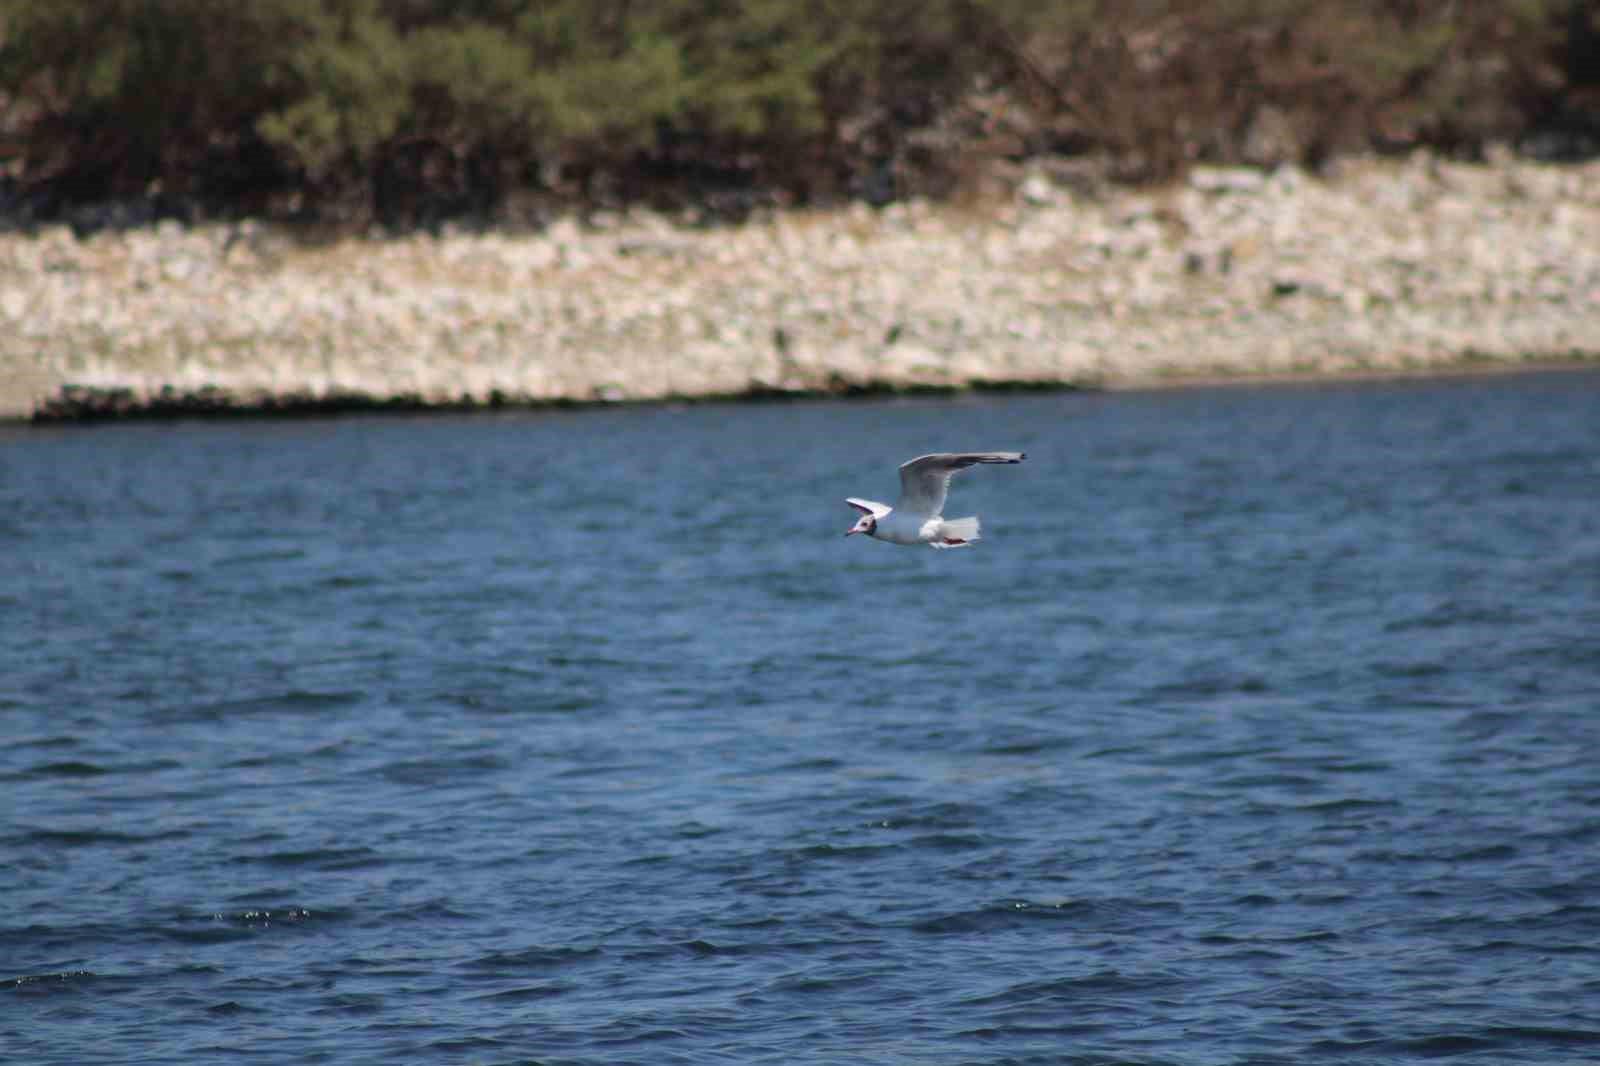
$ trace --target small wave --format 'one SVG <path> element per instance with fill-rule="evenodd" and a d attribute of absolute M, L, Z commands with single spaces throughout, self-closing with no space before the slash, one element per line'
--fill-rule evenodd
<path fill-rule="evenodd" d="M 558 714 L 567 715 L 606 707 L 606 698 L 603 693 L 593 692 L 545 693 L 495 691 L 455 691 L 438 693 L 436 699 L 470 711 L 517 715 L 524 714 Z"/>
<path fill-rule="evenodd" d="M 865 824 L 862 828 L 906 830 L 949 830 L 970 829 L 982 822 L 981 812 L 964 804 L 949 802 L 943 802 L 923 806 L 884 818 L 876 818 Z M 882 806 L 884 802 L 878 801 L 873 806 Z M 889 802 L 896 802 L 892 797 Z"/>
<path fill-rule="evenodd" d="M 471 920 L 480 916 L 474 912 L 462 909 L 445 898 L 428 900 L 391 910 L 366 913 L 362 918 L 362 924 L 373 926 L 395 926 L 417 922 L 454 922 Z"/>
<path fill-rule="evenodd" d="M 996 1008 L 1032 1007 L 1053 1004 L 1063 1006 L 1081 1003 L 1085 997 L 1121 992 L 1147 993 L 1181 983 L 1179 977 L 1164 971 L 1131 975 L 1114 969 L 1102 969 L 1076 976 L 1021 982 L 997 991 L 968 998 L 962 1001 L 963 1007 Z"/>
<path fill-rule="evenodd" d="M 1068 901 L 1050 904 L 1040 904 L 1019 900 L 986 907 L 943 914 L 910 922 L 909 927 L 914 932 L 940 936 L 998 932 L 1028 928 L 1042 922 L 1076 922 L 1089 920 L 1097 911 L 1096 904 L 1084 901 Z"/>
<path fill-rule="evenodd" d="M 318 587 L 336 590 L 346 590 L 367 588 L 379 586 L 382 582 L 380 578 L 372 575 L 356 574 L 336 574 L 320 580 L 316 583 Z"/>
<path fill-rule="evenodd" d="M 1600 907 L 1592 906 L 1587 902 L 1595 896 L 1595 885 L 1592 881 L 1580 879 L 1553 882 L 1546 885 L 1530 887 L 1529 891 L 1541 898 L 1563 903 L 1562 911 L 1570 909 L 1600 918 Z M 1575 829 L 1568 834 L 1553 834 L 1554 839 L 1585 843 L 1591 840 L 1590 834 Z"/>
<path fill-rule="evenodd" d="M 251 566 L 255 564 L 295 561 L 307 558 L 307 552 L 302 548 L 285 548 L 243 553 L 235 555 L 222 557 L 216 560 L 214 565 L 220 568 L 240 566 Z"/>
<path fill-rule="evenodd" d="M 77 988 L 95 979 L 99 974 L 88 970 L 72 970 L 47 973 L 24 975 L 12 978 L 0 979 L 0 988 L 8 988 L 30 991 L 57 991 Z"/>
<path fill-rule="evenodd" d="M 1362 851 L 1352 857 L 1357 861 L 1385 864 L 1446 863 L 1502 862 L 1516 857 L 1518 853 L 1514 845 L 1498 843 L 1461 848 L 1453 847 L 1433 847 L 1420 850 L 1376 849 Z"/>
<path fill-rule="evenodd" d="M 1150 759 L 1151 763 L 1158 766 L 1179 768 L 1193 766 L 1206 766 L 1214 763 L 1242 759 L 1252 759 L 1278 754 L 1278 748 L 1259 746 L 1208 748 L 1196 750 L 1182 750 L 1157 755 Z"/>
<path fill-rule="evenodd" d="M 791 850 L 788 854 L 795 857 L 812 860 L 862 861 L 879 859 L 902 848 L 899 843 L 881 844 L 839 845 L 819 843 Z"/>
<path fill-rule="evenodd" d="M 1026 756 L 1057 752 L 1075 747 L 1081 738 L 1073 736 L 1042 736 L 1023 740 L 1016 740 L 991 744 L 980 749 L 982 754 L 1001 756 Z"/>
<path fill-rule="evenodd" d="M 1253 789 L 1264 788 L 1309 789 L 1319 786 L 1317 779 L 1303 775 L 1280 772 L 1276 773 L 1259 773 L 1231 775 L 1217 779 L 1214 786 L 1220 789 Z"/>
<path fill-rule="evenodd" d="M 167 940 L 189 944 L 207 944 L 226 943 L 249 938 L 270 930 L 301 927 L 313 922 L 323 922 L 334 916 L 328 912 L 311 910 L 303 907 L 291 906 L 275 908 L 250 908 L 232 911 L 180 916 L 176 920 L 157 927 L 154 932 Z"/>
<path fill-rule="evenodd" d="M 263 927 L 276 923 L 302 923 L 317 917 L 325 917 L 324 912 L 315 912 L 303 907 L 292 906 L 274 909 L 270 908 L 249 909 L 233 912 L 212 914 L 212 920 L 253 927 Z"/>
<path fill-rule="evenodd" d="M 1361 812 L 1386 809 L 1397 809 L 1402 806 L 1398 801 L 1385 799 L 1372 799 L 1360 797 L 1343 797 L 1298 805 L 1292 809 L 1300 812 L 1319 813 L 1332 813 Z"/>
<path fill-rule="evenodd" d="M 1372 672 L 1383 678 L 1401 680 L 1431 678 L 1446 674 L 1452 668 L 1443 663 L 1424 660 L 1411 661 L 1379 660 L 1373 662 L 1370 668 Z M 1449 701 L 1439 701 L 1438 706 L 1454 706 Z"/>
<path fill-rule="evenodd" d="M 235 716 L 279 712 L 310 713 L 357 705 L 366 698 L 366 692 L 359 690 L 337 690 L 323 691 L 303 689 L 289 689 L 284 691 L 239 699 L 198 704 L 185 708 L 174 708 L 162 716 L 197 721 L 215 721 Z"/>
<path fill-rule="evenodd" d="M 386 1004 L 385 996 L 367 993 L 340 993 L 324 997 L 319 1006 L 311 1012 L 317 1015 L 327 1015 L 361 1017 L 378 1015 L 382 1013 Z M 366 970 L 369 975 L 376 974 L 374 970 Z M 388 973 L 384 976 L 401 976 L 393 973 Z"/>
<path fill-rule="evenodd" d="M 157 930 L 157 934 L 168 940 L 182 944 L 200 945 L 221 944 L 245 939 L 253 935 L 249 928 L 226 924 L 204 926 L 199 925 L 190 927 L 180 926 L 165 927 Z"/>
<path fill-rule="evenodd" d="M 1489 1035 L 1511 1044 L 1531 1044 L 1543 1046 L 1566 1047 L 1590 1046 L 1600 1044 L 1600 1029 L 1574 1029 L 1554 1027 L 1519 1026 L 1492 1028 L 1487 1031 Z"/>
<path fill-rule="evenodd" d="M 1115 1027 L 1110 1023 L 1081 1021 L 1057 1024 L 986 1026 L 957 1031 L 953 1034 L 956 1038 L 975 1040 L 1023 1039 L 1055 1043 L 1105 1032 Z M 999 1061 L 1017 1066 L 1168 1066 L 1169 1061 L 1141 1057 L 1135 1060 L 1110 1059 L 1099 1055 L 1066 1058 L 1056 1054 L 1025 1057 L 1008 1057 Z M 1097 1011 L 1104 1011 L 1106 1006 L 1097 1004 Z"/>
<path fill-rule="evenodd" d="M 1239 676 L 1222 675 L 1213 677 L 1200 677 L 1190 680 L 1161 683 L 1145 690 L 1131 702 L 1136 706 L 1149 706 L 1170 701 L 1184 701 L 1215 698 L 1233 695 L 1263 695 L 1273 691 L 1272 685 L 1264 678 L 1255 675 Z"/>
<path fill-rule="evenodd" d="M 512 763 L 500 756 L 486 753 L 440 758 L 431 758 L 392 762 L 376 768 L 375 772 L 389 781 L 405 785 L 427 786 L 436 785 L 462 775 L 475 778 L 484 773 L 508 769 Z"/>
<path fill-rule="evenodd" d="M 980 836 L 969 834 L 943 833 L 932 833 L 918 836 L 908 841 L 906 846 L 913 849 L 947 853 L 965 852 L 979 850 L 985 850 L 993 846 L 992 841 Z"/>
<path fill-rule="evenodd" d="M 78 747 L 82 742 L 81 738 L 70 736 L 58 735 L 54 736 L 24 737 L 8 741 L 8 746 L 13 749 L 37 748 L 52 749 Z M 4 709 L 9 705 L 4 701 L 0 699 L 0 709 Z M 16 706 L 22 706 L 19 702 Z"/>
<path fill-rule="evenodd" d="M 1424 630 L 1443 629 L 1461 625 L 1513 626 L 1527 617 L 1513 608 L 1500 605 L 1493 606 L 1472 604 L 1454 600 L 1448 600 L 1424 612 L 1386 623 L 1383 628 L 1385 632 L 1398 633 L 1419 629 Z"/>
<path fill-rule="evenodd" d="M 1507 939 L 1499 938 L 1465 946 L 1463 950 L 1473 953 L 1492 954 L 1515 954 L 1528 953 L 1539 957 L 1550 956 L 1595 954 L 1600 949 L 1587 942 L 1571 943 L 1552 943 L 1540 941 Z"/>
<path fill-rule="evenodd" d="M 483 994 L 472 998 L 482 1001 L 489 1001 L 505 1004 L 536 1002 L 556 997 L 571 991 L 571 986 L 558 983 L 521 987 Z"/>
<path fill-rule="evenodd" d="M 762 772 L 762 774 L 813 772 L 829 772 L 843 769 L 847 764 L 842 759 L 830 757 L 810 757 L 783 763 Z"/>
<path fill-rule="evenodd" d="M 507 1042 L 493 1037 L 471 1036 L 472 1037 L 449 1038 L 435 1041 L 427 1046 L 428 1050 L 436 1050 L 451 1056 L 462 1054 L 472 1055 L 501 1050 L 507 1047 Z"/>
<path fill-rule="evenodd" d="M 1447 1057 L 1492 1051 L 1509 1055 L 1530 1049 L 1569 1049 L 1600 1044 L 1600 1030 L 1518 1026 L 1504 1026 L 1457 1032 L 1442 1033 L 1410 1038 L 1395 1038 L 1352 1041 L 1321 1041 L 1311 1046 L 1314 1051 L 1342 1054 L 1382 1052 L 1429 1057 Z"/>
<path fill-rule="evenodd" d="M 107 774 L 108 770 L 94 763 L 71 760 L 41 764 L 22 770 L 18 776 L 27 777 L 61 777 L 74 778 L 95 777 Z"/>
<path fill-rule="evenodd" d="M 547 657 L 546 664 L 557 670 L 572 670 L 601 672 L 611 670 L 620 670 L 625 671 L 635 668 L 642 668 L 655 665 L 597 655 L 576 655 L 554 654 Z"/>
<path fill-rule="evenodd" d="M 259 769 L 278 766 L 305 767 L 309 761 L 326 759 L 335 760 L 355 749 L 356 745 L 348 739 L 339 739 L 305 750 L 290 749 L 268 753 L 243 756 L 223 763 L 224 769 Z"/>
<path fill-rule="evenodd" d="M 139 844 L 190 836 L 189 830 L 176 829 L 159 831 L 147 834 L 130 833 L 107 830 L 84 830 L 35 828 L 18 834 L 8 839 L 12 844 L 33 844 L 57 847 L 88 847 L 114 845 Z"/>
<path fill-rule="evenodd" d="M 281 851 L 259 855 L 235 857 L 232 861 L 241 864 L 255 864 L 276 867 L 297 868 L 306 867 L 327 870 L 348 870 L 382 865 L 388 861 L 381 853 L 372 848 L 358 847 L 354 848 L 327 848 Z"/>
<path fill-rule="evenodd" d="M 561 968 L 593 961 L 603 957 L 599 948 L 531 947 L 519 951 L 505 952 L 498 951 L 485 954 L 458 964 L 458 968 L 483 971 L 508 972 Z"/>

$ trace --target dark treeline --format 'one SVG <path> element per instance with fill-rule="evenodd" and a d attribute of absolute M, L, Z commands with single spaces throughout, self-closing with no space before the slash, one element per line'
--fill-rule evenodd
<path fill-rule="evenodd" d="M 1498 140 L 1547 156 L 1588 153 L 1600 146 L 1600 3 L 1588 0 L 506 0 L 0 0 L 0 213 L 13 224 L 65 218 L 85 226 L 169 217 L 257 217 L 407 227 L 452 219 L 534 223 L 556 207 L 641 203 L 699 209 L 706 218 L 738 217 L 758 204 L 951 195 L 1018 159 L 1079 157 L 1116 180 L 1161 180 L 1196 162 L 1316 165 L 1345 151 L 1429 148 L 1469 155 Z"/>

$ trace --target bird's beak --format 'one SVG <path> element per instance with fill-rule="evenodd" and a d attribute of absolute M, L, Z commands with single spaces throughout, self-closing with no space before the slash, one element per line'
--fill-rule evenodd
<path fill-rule="evenodd" d="M 857 532 L 858 532 L 855 528 L 851 528 L 845 532 L 844 536 L 847 537 Z"/>

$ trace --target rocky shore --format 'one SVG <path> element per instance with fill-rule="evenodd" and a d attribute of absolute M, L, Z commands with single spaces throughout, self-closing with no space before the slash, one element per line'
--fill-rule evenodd
<path fill-rule="evenodd" d="M 465 233 L 308 243 L 262 225 L 163 226 L 78 239 L 66 229 L 0 236 L 0 418 L 69 418 L 144 412 L 556 403 L 999 386 L 1129 386 L 1212 377 L 1330 375 L 1600 359 L 1600 163 L 1551 167 L 1503 156 L 1471 165 L 1420 155 L 1405 161 L 1351 160 L 1316 178 L 1298 170 L 1199 169 L 1173 188 L 1137 191 L 1101 185 L 1045 164 L 1016 174 L 1007 191 L 970 204 L 906 204 L 776 213 L 733 228 L 696 228 L 644 213 L 556 223 L 540 234 Z"/>

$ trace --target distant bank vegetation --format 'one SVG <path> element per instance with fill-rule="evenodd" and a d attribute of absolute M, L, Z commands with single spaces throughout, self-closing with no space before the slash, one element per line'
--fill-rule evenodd
<path fill-rule="evenodd" d="M 85 228 L 159 218 L 256 217 L 407 228 L 451 220 L 536 223 L 558 209 L 644 203 L 733 219 L 762 204 L 955 195 L 1028 158 L 1084 162 L 1113 180 L 1163 180 L 1195 162 L 1316 165 L 1345 151 L 1432 149 L 1469 155 L 1498 140 L 1550 157 L 1600 150 L 1600 3 L 1584 0 L 366 0 L 0 0 L 0 218 L 13 225 L 63 218 Z"/>

